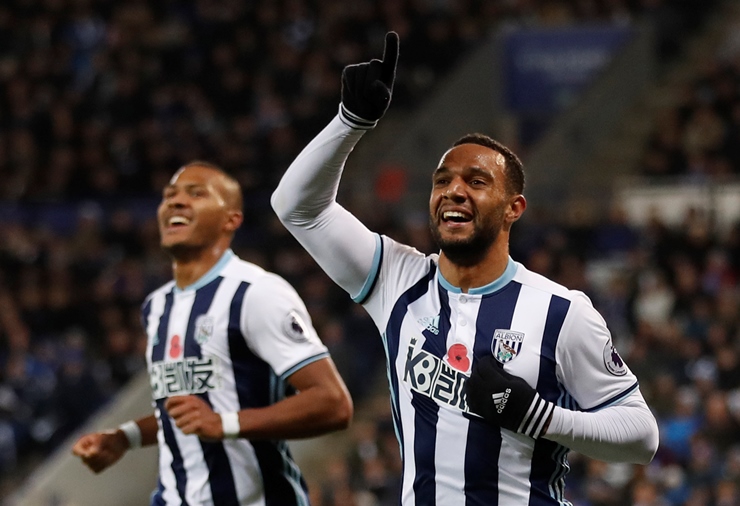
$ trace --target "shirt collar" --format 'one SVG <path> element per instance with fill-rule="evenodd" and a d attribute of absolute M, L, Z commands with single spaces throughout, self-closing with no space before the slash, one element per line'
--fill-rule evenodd
<path fill-rule="evenodd" d="M 193 283 L 181 289 L 175 285 L 174 291 L 177 293 L 179 292 L 192 291 L 196 290 L 206 285 L 218 277 L 225 266 L 235 255 L 231 249 L 227 249 L 212 268 L 197 280 Z"/>
<path fill-rule="evenodd" d="M 505 270 L 501 276 L 492 282 L 483 286 L 469 289 L 467 293 L 481 295 L 489 294 L 499 290 L 508 284 L 513 278 L 517 270 L 517 264 L 509 257 Z M 448 281 L 444 277 L 438 269 L 438 279 L 441 286 L 448 291 L 452 293 L 462 293 L 461 288 L 453 285 Z"/>

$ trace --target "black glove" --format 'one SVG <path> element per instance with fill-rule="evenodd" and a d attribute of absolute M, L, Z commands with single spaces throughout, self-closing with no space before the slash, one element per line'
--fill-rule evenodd
<path fill-rule="evenodd" d="M 342 105 L 341 109 L 343 120 L 348 120 L 351 126 L 362 128 L 372 128 L 384 114 L 390 104 L 399 52 L 399 41 L 398 34 L 394 32 L 387 32 L 385 39 L 385 44 L 382 61 L 375 59 L 368 62 L 346 66 L 342 74 L 341 97 Z"/>
<path fill-rule="evenodd" d="M 545 400 L 524 380 L 505 371 L 502 364 L 493 356 L 487 356 L 476 361 L 469 379 L 466 383 L 466 398 L 470 411 L 481 416 L 490 423 L 535 438 L 539 437 L 554 411 L 554 404 Z"/>

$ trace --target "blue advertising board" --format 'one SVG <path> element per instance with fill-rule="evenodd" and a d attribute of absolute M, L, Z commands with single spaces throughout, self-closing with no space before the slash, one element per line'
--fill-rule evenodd
<path fill-rule="evenodd" d="M 628 26 L 596 26 L 589 25 L 557 28 L 532 28 L 514 29 L 504 35 L 503 73 L 507 107 L 514 113 L 545 115 L 559 111 L 570 105 L 608 63 L 631 36 L 633 32 Z"/>

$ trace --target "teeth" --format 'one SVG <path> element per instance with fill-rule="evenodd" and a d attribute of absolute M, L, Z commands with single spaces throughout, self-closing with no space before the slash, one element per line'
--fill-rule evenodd
<path fill-rule="evenodd" d="M 460 212 L 454 211 L 447 211 L 443 213 L 443 218 L 446 219 L 458 218 L 463 219 L 467 219 L 466 215 Z"/>
<path fill-rule="evenodd" d="M 174 216 L 169 219 L 169 225 L 173 225 L 180 224 L 186 225 L 190 223 L 190 220 L 184 217 L 180 216 Z"/>

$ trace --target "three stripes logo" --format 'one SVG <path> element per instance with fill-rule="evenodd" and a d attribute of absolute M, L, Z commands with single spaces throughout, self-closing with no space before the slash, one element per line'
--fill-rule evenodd
<path fill-rule="evenodd" d="M 493 398 L 494 405 L 498 414 L 501 414 L 505 408 L 512 390 L 508 387 L 504 392 L 496 393 L 492 394 L 492 400 Z"/>

